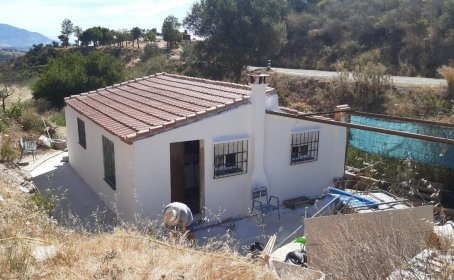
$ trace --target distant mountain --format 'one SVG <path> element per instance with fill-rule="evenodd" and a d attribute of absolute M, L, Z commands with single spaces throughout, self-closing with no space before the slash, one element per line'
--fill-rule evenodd
<path fill-rule="evenodd" d="M 27 50 L 34 44 L 41 44 L 39 43 L 47 44 L 52 42 L 52 39 L 48 38 L 41 34 L 36 32 L 31 32 L 27 30 L 18 28 L 7 24 L 0 23 L 0 48 L 7 49 Z"/>

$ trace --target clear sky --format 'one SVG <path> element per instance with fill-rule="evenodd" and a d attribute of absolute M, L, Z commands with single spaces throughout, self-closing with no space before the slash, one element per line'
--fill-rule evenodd
<path fill-rule="evenodd" d="M 174 15 L 181 21 L 186 16 L 189 9 L 196 0 L 0 0 L 0 23 L 5 23 L 20 28 L 26 29 L 33 32 L 38 32 L 54 40 L 60 35 L 61 26 L 61 22 L 66 18 L 70 19 L 74 25 L 80 26 L 83 30 L 95 26 L 100 26 L 116 30 L 125 28 L 129 30 L 136 26 L 145 29 L 157 28 L 158 32 L 161 29 L 164 18 L 170 15 Z"/>

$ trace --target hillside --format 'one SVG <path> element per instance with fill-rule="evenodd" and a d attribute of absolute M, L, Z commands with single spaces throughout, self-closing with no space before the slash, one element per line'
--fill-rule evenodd
<path fill-rule="evenodd" d="M 41 34 L 36 32 L 33 32 L 6 24 L 0 23 L 0 48 L 14 49 L 21 50 L 27 50 L 35 44 L 47 44 L 52 42 L 52 39 L 48 38 Z"/>
<path fill-rule="evenodd" d="M 12 50 L 4 50 L 0 49 L 0 64 L 4 62 L 6 62 L 12 60 L 16 58 L 24 55 L 25 53 L 20 51 Z"/>
<path fill-rule="evenodd" d="M 262 265 L 258 265 L 226 248 L 224 251 L 217 248 L 224 248 L 223 244 L 213 242 L 208 246 L 196 248 L 178 239 L 169 240 L 157 234 L 158 224 L 148 224 L 139 228 L 125 225 L 120 226 L 112 232 L 99 232 L 95 229 L 90 234 L 82 229 L 82 223 L 75 229 L 64 228 L 48 217 L 42 207 L 49 200 L 39 194 L 31 195 L 20 192 L 15 184 L 9 179 L 5 183 L 5 170 L 0 166 L 0 256 L 1 279 L 241 279 L 276 279 L 272 272 Z"/>
<path fill-rule="evenodd" d="M 324 70 L 336 70 L 340 65 L 349 67 L 369 61 L 379 62 L 386 66 L 388 74 L 407 76 L 420 76 L 433 77 L 437 75 L 436 69 L 445 64 L 453 63 L 454 55 L 454 1 L 450 0 L 399 0 L 395 1 L 371 0 L 314 0 L 310 1 L 288 1 L 293 4 L 293 9 L 286 18 L 287 36 L 287 42 L 273 62 L 274 66 Z"/>

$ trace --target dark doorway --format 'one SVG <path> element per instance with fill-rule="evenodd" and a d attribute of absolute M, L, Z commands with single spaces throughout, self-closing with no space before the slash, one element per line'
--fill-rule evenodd
<path fill-rule="evenodd" d="M 182 202 L 188 205 L 194 215 L 200 213 L 201 206 L 200 177 L 200 141 L 196 141 L 191 141 L 172 143 L 170 145 L 171 169 L 171 202 L 175 201 Z"/>

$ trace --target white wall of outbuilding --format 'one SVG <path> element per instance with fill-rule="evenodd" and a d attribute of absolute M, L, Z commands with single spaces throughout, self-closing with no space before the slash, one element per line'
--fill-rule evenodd
<path fill-rule="evenodd" d="M 204 180 L 203 197 L 208 213 L 223 218 L 247 215 L 251 206 L 251 186 L 255 167 L 254 163 L 256 148 L 254 141 L 254 104 L 246 104 L 177 128 L 128 144 L 103 129 L 68 106 L 66 108 L 66 114 L 69 161 L 72 166 L 110 208 L 115 210 L 128 220 L 132 220 L 137 213 L 154 219 L 161 214 L 164 205 L 170 202 L 171 196 L 170 143 L 199 140 L 203 143 L 204 153 Z M 304 196 L 317 196 L 338 177 L 343 176 L 346 144 L 346 128 L 273 115 L 265 114 L 263 158 L 264 181 L 268 184 L 269 194 L 278 196 L 281 200 Z M 249 141 L 248 150 L 248 173 L 214 179 L 214 145 L 218 138 L 233 139 L 246 137 Z M 292 132 L 307 129 L 319 129 L 320 136 L 318 160 L 294 165 L 290 165 L 291 141 Z M 113 191 L 103 178 L 102 134 L 114 142 L 117 183 L 117 189 Z M 78 142 L 77 117 L 85 122 L 87 149 L 83 148 Z"/>

